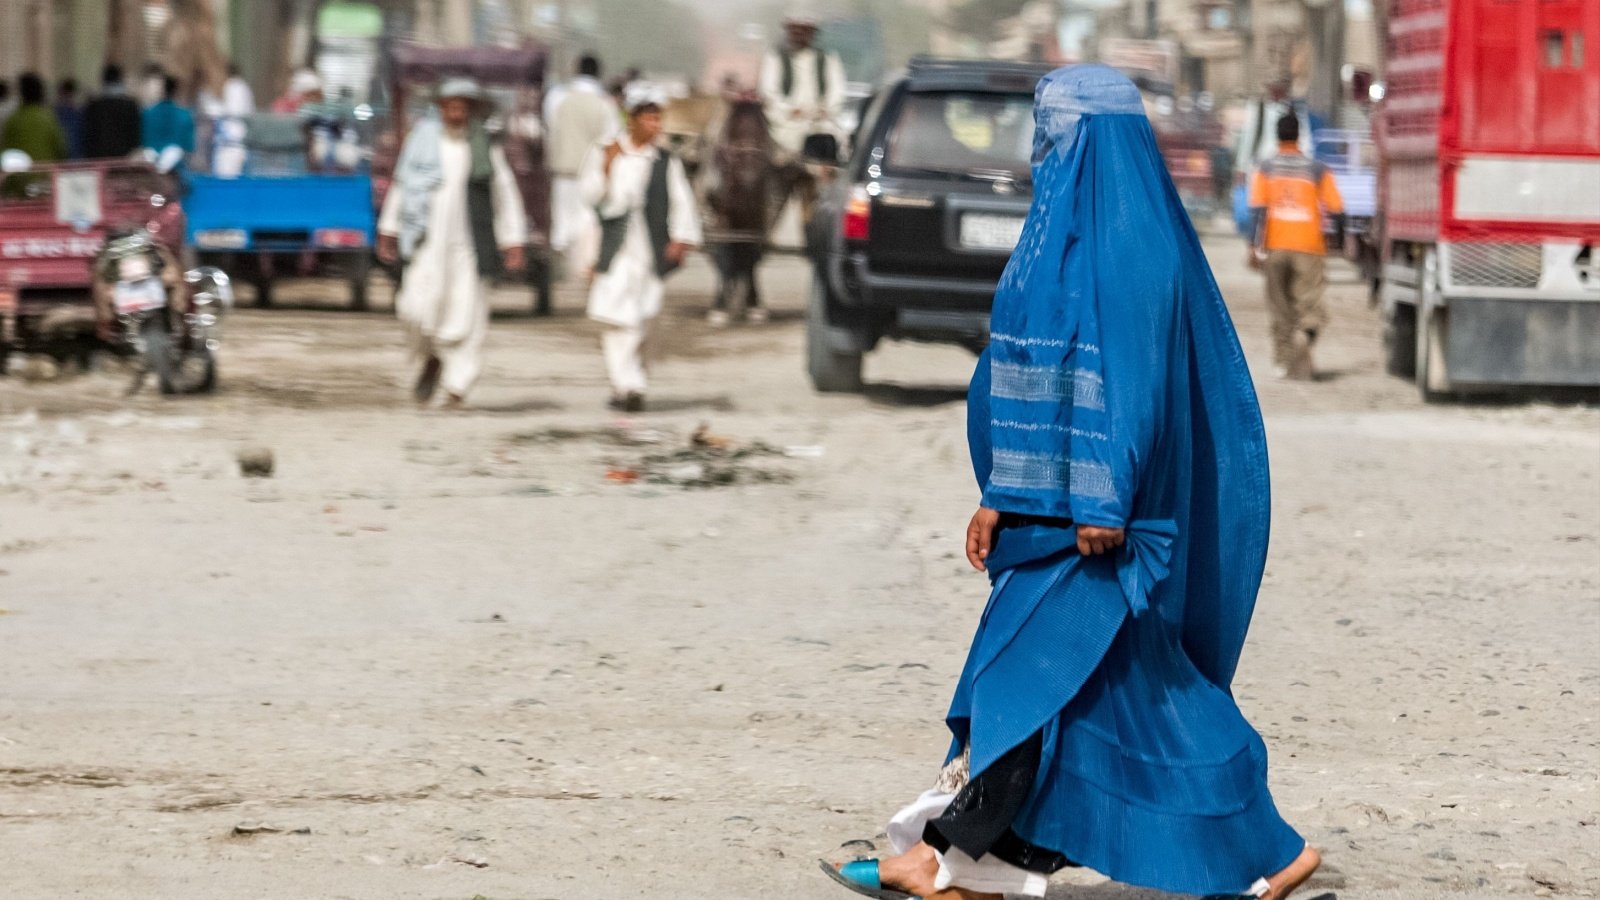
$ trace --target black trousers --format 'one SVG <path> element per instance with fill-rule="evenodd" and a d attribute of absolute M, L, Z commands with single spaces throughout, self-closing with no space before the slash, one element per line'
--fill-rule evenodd
<path fill-rule="evenodd" d="M 1040 733 L 1009 751 L 989 767 L 968 781 L 941 816 L 928 822 L 922 839 L 943 854 L 953 846 L 975 860 L 987 854 L 1029 871 L 1048 874 L 1074 864 L 1061 854 L 1032 845 L 1018 836 L 1012 828 L 1012 823 L 1029 797 L 1041 760 L 1043 740 Z"/>

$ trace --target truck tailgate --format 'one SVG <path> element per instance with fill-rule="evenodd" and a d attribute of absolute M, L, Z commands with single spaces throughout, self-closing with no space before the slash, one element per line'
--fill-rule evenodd
<path fill-rule="evenodd" d="M 271 249 L 276 245 L 309 246 L 314 232 L 328 230 L 361 233 L 363 246 L 372 246 L 375 227 L 370 176 L 360 175 L 303 176 L 219 178 L 199 175 L 189 180 L 190 194 L 183 199 L 188 217 L 188 240 L 202 249 Z"/>

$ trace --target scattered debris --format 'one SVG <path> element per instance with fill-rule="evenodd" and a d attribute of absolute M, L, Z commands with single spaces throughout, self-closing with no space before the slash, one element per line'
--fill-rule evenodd
<path fill-rule="evenodd" d="M 714 434 L 710 431 L 710 422 L 702 422 L 690 436 L 690 446 L 694 448 L 718 451 L 726 451 L 731 448 L 734 442 L 732 438 L 726 436 Z"/>
<path fill-rule="evenodd" d="M 640 475 L 639 471 L 634 469 L 613 467 L 607 470 L 605 477 L 610 482 L 622 484 L 630 484 L 635 483 L 640 480 Z"/>
<path fill-rule="evenodd" d="M 272 449 L 263 447 L 252 447 L 239 451 L 237 458 L 241 473 L 246 478 L 267 478 L 273 475 L 275 467 L 275 459 Z"/>
<path fill-rule="evenodd" d="M 281 834 L 308 835 L 312 834 L 311 828 L 305 826 L 289 829 L 279 827 L 264 823 L 241 823 L 234 826 L 232 832 L 233 836 L 252 836 L 260 834 Z"/>

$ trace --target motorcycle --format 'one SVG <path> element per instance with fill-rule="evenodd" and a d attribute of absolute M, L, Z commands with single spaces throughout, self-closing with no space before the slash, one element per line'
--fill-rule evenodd
<path fill-rule="evenodd" d="M 221 314 L 233 304 L 232 284 L 226 273 L 216 267 L 201 267 L 181 273 L 173 255 L 141 227 L 113 232 L 93 261 L 94 288 L 103 336 L 116 351 L 139 361 L 128 394 L 137 393 L 153 371 L 162 394 L 208 393 L 215 390 Z"/>

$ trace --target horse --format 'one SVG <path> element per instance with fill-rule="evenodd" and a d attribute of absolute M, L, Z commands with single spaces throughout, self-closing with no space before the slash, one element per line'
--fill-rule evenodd
<path fill-rule="evenodd" d="M 774 150 L 761 102 L 753 97 L 741 96 L 731 99 L 703 174 L 704 194 L 711 221 L 708 237 L 719 278 L 712 320 L 725 323 L 737 294 L 741 294 L 747 316 L 758 321 L 765 319 L 755 272 L 766 246 L 777 174 Z"/>

